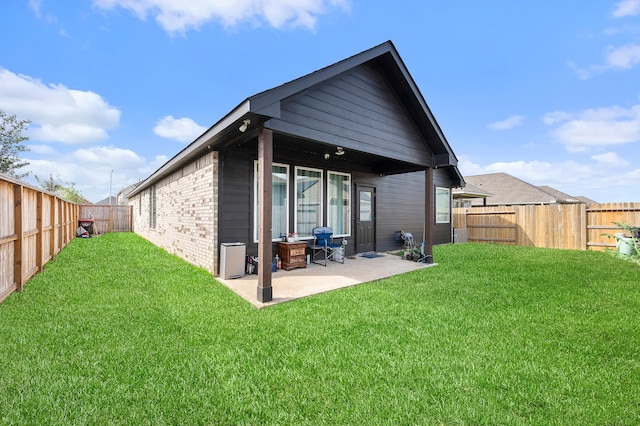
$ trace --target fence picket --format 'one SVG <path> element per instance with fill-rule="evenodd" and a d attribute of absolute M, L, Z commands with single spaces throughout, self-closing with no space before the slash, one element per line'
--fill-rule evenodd
<path fill-rule="evenodd" d="M 491 242 L 514 245 L 581 250 L 602 250 L 615 247 L 615 240 L 608 235 L 621 231 L 614 222 L 640 227 L 640 203 L 628 202 L 626 203 L 612 203 L 592 205 L 578 204 L 536 205 L 462 208 L 453 208 L 453 226 L 457 229 L 468 229 L 468 241 Z"/>
<path fill-rule="evenodd" d="M 131 218 L 132 208 L 128 206 L 82 206 L 63 200 L 52 194 L 30 186 L 4 175 L 0 175 L 0 304 L 12 291 L 21 291 L 25 283 L 43 268 L 46 263 L 51 260 L 74 238 L 79 219 L 85 214 L 95 216 L 97 224 L 102 227 L 101 232 L 124 232 L 131 231 Z M 106 213 L 106 226 L 104 221 Z"/>

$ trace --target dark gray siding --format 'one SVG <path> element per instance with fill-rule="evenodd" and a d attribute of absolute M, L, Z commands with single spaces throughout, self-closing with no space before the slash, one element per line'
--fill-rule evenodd
<path fill-rule="evenodd" d="M 426 166 L 431 164 L 431 152 L 401 103 L 383 76 L 375 68 L 363 65 L 324 84 L 282 101 L 282 114 L 279 120 L 271 120 L 269 126 L 275 130 L 309 139 L 341 146 L 347 149 L 379 155 Z"/>
<path fill-rule="evenodd" d="M 417 242 L 422 240 L 424 217 L 424 172 L 416 172 L 406 174 L 381 177 L 374 175 L 360 174 L 354 175 L 355 184 L 375 186 L 376 190 L 376 251 L 388 251 L 401 249 L 404 243 L 399 237 L 399 231 L 403 230 L 412 233 Z"/>
<path fill-rule="evenodd" d="M 418 243 L 423 240 L 424 210 L 424 191 L 425 171 L 388 176 L 380 176 L 370 173 L 352 172 L 352 236 L 348 238 L 347 255 L 355 254 L 354 236 L 356 211 L 356 185 L 368 185 L 376 188 L 376 251 L 400 250 L 403 244 L 398 235 L 399 231 L 404 230 L 412 233 Z M 221 154 L 220 205 L 219 230 L 220 242 L 243 242 L 247 244 L 247 254 L 257 255 L 257 245 L 253 240 L 253 166 L 255 145 L 249 144 L 241 148 Z M 290 155 L 283 157 L 276 152 L 274 161 L 290 165 L 290 173 L 294 173 L 294 166 L 304 166 L 324 169 L 325 180 L 327 170 L 349 172 L 335 167 L 333 163 L 311 161 L 303 156 Z M 451 243 L 451 224 L 433 224 L 433 244 Z M 448 175 L 444 170 L 436 169 L 434 173 L 434 182 L 435 186 L 450 187 Z M 290 206 L 290 219 L 294 217 L 293 202 Z M 292 185 L 290 199 L 295 199 Z"/>
<path fill-rule="evenodd" d="M 219 239 L 220 243 L 229 242 L 237 242 L 252 243 L 250 226 L 253 222 L 252 211 L 252 199 L 253 177 L 252 172 L 253 158 L 250 154 L 240 151 L 234 151 L 221 154 L 221 177 L 219 181 Z"/>
<path fill-rule="evenodd" d="M 376 187 L 376 197 L 377 201 L 376 222 L 377 251 L 388 251 L 401 248 L 403 243 L 398 237 L 398 231 L 404 230 L 412 233 L 416 242 L 423 241 L 425 194 L 424 184 L 425 180 L 425 171 L 381 177 L 375 175 L 359 174 L 354 175 L 354 184 L 369 185 Z M 432 222 L 433 230 L 433 244 L 451 243 L 451 224 L 435 224 L 435 214 Z M 434 170 L 434 186 L 451 187 L 447 174 L 442 170 Z"/>

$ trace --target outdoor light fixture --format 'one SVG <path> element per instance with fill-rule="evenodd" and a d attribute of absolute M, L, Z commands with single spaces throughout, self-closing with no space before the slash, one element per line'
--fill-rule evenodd
<path fill-rule="evenodd" d="M 324 155 L 324 159 L 327 160 L 330 158 L 330 154 L 329 153 L 325 153 Z"/>
<path fill-rule="evenodd" d="M 242 124 L 239 128 L 240 133 L 241 132 L 245 132 L 246 131 L 248 127 L 251 122 L 250 119 L 245 119 Z"/>
<path fill-rule="evenodd" d="M 344 154 L 345 152 L 343 148 L 343 147 L 338 146 L 336 149 L 337 149 L 335 153 L 336 155 L 340 156 Z"/>

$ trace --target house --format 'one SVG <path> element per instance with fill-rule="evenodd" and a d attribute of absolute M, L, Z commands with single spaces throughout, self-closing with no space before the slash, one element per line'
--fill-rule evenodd
<path fill-rule="evenodd" d="M 270 264 L 282 236 L 295 232 L 301 240 L 310 240 L 313 226 L 332 226 L 335 238 L 347 240 L 346 256 L 372 251 L 387 251 L 402 247 L 398 237 L 400 229 L 412 232 L 418 241 L 425 240 L 425 252 L 431 256 L 432 245 L 451 242 L 451 188 L 464 185 L 454 153 L 393 44 L 389 41 L 337 63 L 246 99 L 135 188 L 128 197 L 133 208 L 135 233 L 218 276 L 221 243 L 238 242 L 246 244 L 247 254 L 259 256 L 257 299 L 263 303 L 272 299 Z"/>
<path fill-rule="evenodd" d="M 454 198 L 464 200 L 462 207 L 514 205 L 572 204 L 581 203 L 580 199 L 571 196 L 554 188 L 547 186 L 536 186 L 515 177 L 506 173 L 494 173 L 488 174 L 469 176 L 465 176 L 464 179 L 467 185 L 464 190 L 454 189 Z M 476 188 L 490 195 L 482 197 L 465 197 L 463 193 L 468 192 L 469 187 Z"/>
<path fill-rule="evenodd" d="M 598 202 L 592 199 L 585 196 L 576 196 L 575 198 L 579 200 L 580 202 L 588 205 L 591 204 L 599 204 Z"/>
<path fill-rule="evenodd" d="M 117 197 L 113 196 L 109 196 L 95 203 L 97 205 L 117 205 Z"/>
<path fill-rule="evenodd" d="M 491 193 L 486 191 L 471 184 L 465 180 L 466 185 L 464 187 L 454 188 L 452 192 L 453 198 L 453 208 L 471 207 L 472 200 L 477 199 L 482 199 L 484 204 L 484 200 L 492 195 Z"/>
<path fill-rule="evenodd" d="M 129 204 L 128 199 L 128 195 L 141 183 L 139 182 L 133 184 L 123 188 L 119 191 L 116 197 L 117 201 L 117 204 L 122 205 L 127 205 Z"/>

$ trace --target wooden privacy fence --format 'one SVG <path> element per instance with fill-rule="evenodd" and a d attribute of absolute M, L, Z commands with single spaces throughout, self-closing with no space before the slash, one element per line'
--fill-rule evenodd
<path fill-rule="evenodd" d="M 79 219 L 94 219 L 94 226 L 96 234 L 102 234 L 110 232 L 128 232 L 132 231 L 132 206 L 126 205 L 81 205 Z"/>
<path fill-rule="evenodd" d="M 132 207 L 117 205 L 78 205 L 61 199 L 55 195 L 32 187 L 4 175 L 0 175 L 0 304 L 12 291 L 21 291 L 25 283 L 37 273 L 41 271 L 46 263 L 54 258 L 74 237 L 80 219 L 94 218 L 95 232 L 101 234 L 108 232 L 127 232 L 132 230 Z"/>
<path fill-rule="evenodd" d="M 513 245 L 582 250 L 601 250 L 615 247 L 615 239 L 605 235 L 621 231 L 613 222 L 640 226 L 640 203 L 582 204 L 565 204 L 458 208 L 453 209 L 453 229 L 467 229 L 468 240 L 475 242 L 489 242 Z"/>
<path fill-rule="evenodd" d="M 25 185 L 4 175 L 0 175 L 0 303 L 13 291 L 21 291 L 24 284 L 73 239 L 78 222 L 78 205 L 63 200 L 52 194 Z"/>

